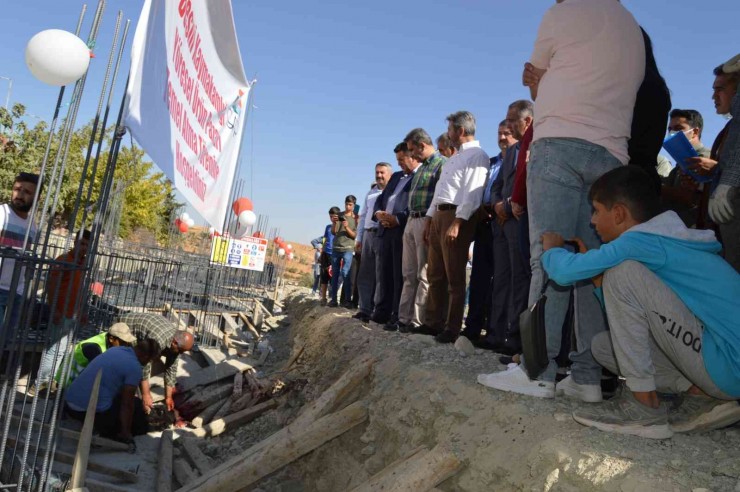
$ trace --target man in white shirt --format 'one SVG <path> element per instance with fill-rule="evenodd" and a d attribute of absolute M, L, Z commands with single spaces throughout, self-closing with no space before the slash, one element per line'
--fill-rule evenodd
<path fill-rule="evenodd" d="M 645 45 L 639 25 L 618 0 L 558 0 L 545 14 L 541 22 L 530 63 L 525 64 L 523 83 L 528 86 L 535 103 L 534 135 L 527 172 L 527 181 L 532 273 L 529 297 L 530 306 L 538 299 L 544 283 L 544 276 L 540 261 L 543 251 L 541 235 L 549 231 L 556 232 L 566 238 L 581 237 L 589 249 L 598 248 L 601 243 L 590 223 L 592 207 L 587 195 L 591 186 L 603 173 L 628 163 L 628 143 L 636 97 L 645 74 Z M 601 367 L 593 358 L 590 350 L 592 337 L 605 329 L 604 315 L 594 295 L 592 282 L 580 282 L 575 286 L 577 347 L 571 354 L 572 376 L 557 386 L 557 392 L 589 402 L 601 401 Z M 547 303 L 545 319 L 549 365 L 536 381 L 531 381 L 520 367 L 498 374 L 491 386 L 501 390 L 548 398 L 555 397 L 556 357 L 560 350 L 563 324 L 569 301 L 569 289 L 550 287 L 546 289 Z"/>
<path fill-rule="evenodd" d="M 433 334 L 439 343 L 453 343 L 461 330 L 464 312 L 466 283 L 466 268 L 469 247 L 475 231 L 477 217 L 476 213 L 481 203 L 490 162 L 489 157 L 475 138 L 476 124 L 475 117 L 468 111 L 459 111 L 448 116 L 448 135 L 459 152 L 451 157 L 442 168 L 439 180 L 436 185 L 433 198 L 427 212 L 424 236 L 429 246 L 428 252 L 427 277 L 429 284 L 424 325 L 412 330 L 414 332 Z M 449 305 L 447 320 L 443 319 L 443 310 L 449 296 Z"/>
<path fill-rule="evenodd" d="M 36 229 L 30 216 L 39 179 L 38 175 L 24 172 L 19 174 L 14 180 L 10 202 L 0 206 L 0 249 L 11 248 L 17 250 L 22 250 L 28 247 L 36 238 Z M 24 294 L 25 280 L 25 267 L 21 268 L 15 288 L 16 297 L 11 291 L 15 267 L 15 260 L 0 256 L 0 328 L 4 329 L 5 312 L 8 306 L 12 306 L 8 327 L 14 328 L 17 323 L 20 313 L 20 305 Z M 29 242 L 24 242 L 27 236 Z"/>
<path fill-rule="evenodd" d="M 380 268 L 379 253 L 380 242 L 376 236 L 378 224 L 372 219 L 375 202 L 384 189 L 392 173 L 392 168 L 390 164 L 385 162 L 381 162 L 375 165 L 375 184 L 366 196 L 364 204 L 360 211 L 356 241 L 356 251 L 360 253 L 361 260 L 360 267 L 357 277 L 357 283 L 359 295 L 359 310 L 353 317 L 367 323 L 373 311 L 376 290 L 382 286 L 376 281 L 380 277 L 376 270 Z"/>

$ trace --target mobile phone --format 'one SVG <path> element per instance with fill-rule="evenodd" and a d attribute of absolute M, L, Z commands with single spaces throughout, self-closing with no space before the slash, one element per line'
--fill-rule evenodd
<path fill-rule="evenodd" d="M 358 215 L 360 210 L 360 206 L 359 204 L 355 204 L 354 209 L 353 211 L 355 215 Z"/>
<path fill-rule="evenodd" d="M 575 241 L 569 240 L 565 240 L 564 242 L 564 246 L 572 248 L 574 253 L 579 253 L 580 249 L 579 244 Z"/>

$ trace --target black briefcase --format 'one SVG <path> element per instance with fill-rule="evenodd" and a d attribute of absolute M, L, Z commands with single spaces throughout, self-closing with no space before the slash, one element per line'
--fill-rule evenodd
<path fill-rule="evenodd" d="M 538 300 L 530 307 L 525 311 L 521 313 L 519 319 L 520 333 L 525 372 L 531 379 L 535 379 L 548 367 L 549 361 L 547 350 L 547 345 L 545 325 L 545 309 L 547 298 L 544 293 L 550 281 L 545 281 Z"/>

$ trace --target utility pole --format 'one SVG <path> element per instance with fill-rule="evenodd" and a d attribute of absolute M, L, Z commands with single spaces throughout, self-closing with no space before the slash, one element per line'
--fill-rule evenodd
<path fill-rule="evenodd" d="M 0 79 L 7 80 L 8 82 L 8 88 L 7 92 L 5 105 L 5 109 L 9 111 L 9 104 L 11 95 L 13 80 L 12 78 L 4 76 L 0 76 Z"/>

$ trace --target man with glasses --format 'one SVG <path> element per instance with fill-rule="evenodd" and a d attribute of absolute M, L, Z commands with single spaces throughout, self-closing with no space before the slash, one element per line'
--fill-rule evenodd
<path fill-rule="evenodd" d="M 703 185 L 699 183 L 683 171 L 677 164 L 664 181 L 662 189 L 662 200 L 665 207 L 675 211 L 688 227 L 706 226 L 706 213 L 700 212 L 700 206 Z M 668 134 L 672 135 L 682 131 L 701 158 L 709 159 L 711 150 L 702 144 L 701 139 L 703 128 L 703 117 L 699 112 L 693 109 L 673 109 L 670 114 Z"/>
<path fill-rule="evenodd" d="M 155 340 L 161 348 L 160 358 L 155 358 L 154 363 L 161 362 L 161 357 L 165 357 L 164 366 L 165 402 L 169 411 L 175 410 L 173 397 L 177 373 L 177 358 L 180 353 L 190 351 L 194 344 L 194 339 L 192 334 L 184 330 L 178 330 L 176 325 L 160 314 L 152 313 L 128 313 L 121 316 L 118 321 L 127 324 L 138 340 L 151 339 Z M 144 409 L 148 414 L 153 406 L 149 380 L 152 373 L 152 363 L 151 361 L 144 366 L 140 386 Z"/>

